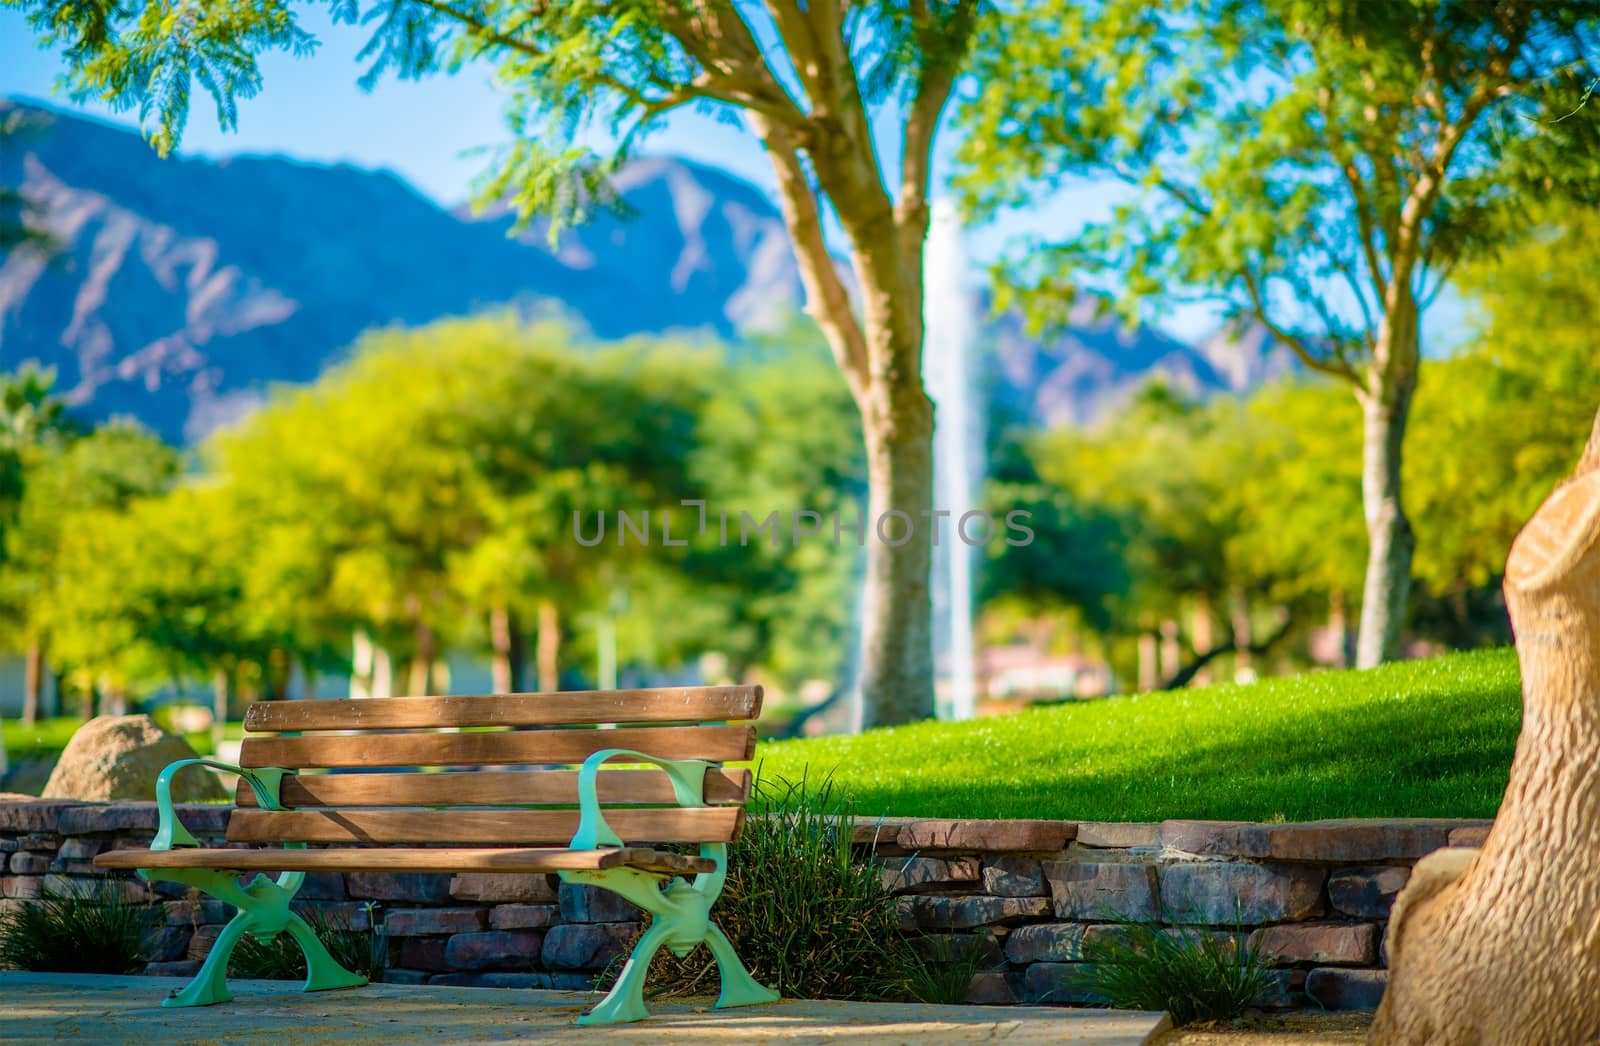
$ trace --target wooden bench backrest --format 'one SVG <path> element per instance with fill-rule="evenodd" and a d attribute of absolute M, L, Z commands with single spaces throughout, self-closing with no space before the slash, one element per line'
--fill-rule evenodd
<path fill-rule="evenodd" d="M 278 767 L 301 771 L 282 780 L 279 811 L 260 809 L 253 791 L 241 782 L 226 834 L 231 841 L 400 844 L 567 845 L 578 825 L 576 765 L 598 750 L 632 749 L 665 759 L 695 759 L 715 764 L 751 758 L 762 697 L 759 685 L 478 696 L 269 702 L 255 703 L 247 711 L 239 764 L 247 768 Z M 599 772 L 597 790 L 608 822 L 627 844 L 727 842 L 738 836 L 750 785 L 750 771 L 712 766 L 704 777 L 705 808 L 679 808 L 668 776 L 660 770 L 629 768 L 622 757 Z"/>

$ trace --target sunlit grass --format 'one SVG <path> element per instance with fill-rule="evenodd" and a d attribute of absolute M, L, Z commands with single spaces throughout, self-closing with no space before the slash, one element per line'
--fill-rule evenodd
<path fill-rule="evenodd" d="M 1368 672 L 1324 672 L 1268 681 L 1080 702 L 958 724 L 932 722 L 841 737 L 763 744 L 757 752 L 763 775 L 820 777 L 831 773 L 836 786 L 853 795 L 860 815 L 1144 821 L 1179 818 L 1259 820 L 1394 816 L 1492 817 L 1504 789 L 1520 719 L 1519 674 L 1513 651 L 1502 649 L 1396 664 Z"/>
<path fill-rule="evenodd" d="M 14 762 L 37 758 L 54 758 L 63 750 L 74 732 L 83 725 L 84 719 L 74 716 L 39 719 L 30 727 L 25 727 L 15 719 L 7 718 L 0 722 L 8 757 Z M 184 734 L 189 744 L 201 754 L 211 754 L 212 740 L 209 732 Z M 224 727 L 226 739 L 237 740 L 243 736 L 243 724 L 235 722 Z"/>

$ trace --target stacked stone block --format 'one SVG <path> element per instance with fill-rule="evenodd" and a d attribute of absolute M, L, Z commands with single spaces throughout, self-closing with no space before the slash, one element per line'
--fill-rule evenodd
<path fill-rule="evenodd" d="M 1273 824 L 1173 820 L 1154 824 L 897 819 L 855 824 L 860 859 L 877 862 L 887 887 L 897 895 L 902 929 L 933 955 L 977 954 L 984 967 L 972 986 L 970 1001 L 987 1004 L 1071 1004 L 1089 1002 L 1071 986 L 1086 946 L 1127 920 L 1155 921 L 1191 932 L 1245 934 L 1278 965 L 1264 1004 L 1342 1009 L 1376 1006 L 1386 978 L 1382 939 L 1388 912 L 1417 858 L 1442 846 L 1480 844 L 1488 822 L 1429 820 L 1363 820 Z M 310 875 L 297 901 L 359 931 L 378 926 L 387 938 L 389 981 L 471 986 L 585 989 L 625 955 L 640 929 L 641 912 L 609 891 L 561 883 L 552 875 L 355 873 Z M 17 798 L 0 799 L 0 911 L 43 893 L 103 878 L 91 865 L 95 854 L 117 847 L 148 845 L 157 825 L 152 803 L 92 804 Z M 159 901 L 165 916 L 150 944 L 148 974 L 189 975 L 203 959 L 232 910 L 185 887 L 116 878 L 127 897 Z M 221 845 L 229 806 L 180 806 L 180 816 L 205 845 Z"/>

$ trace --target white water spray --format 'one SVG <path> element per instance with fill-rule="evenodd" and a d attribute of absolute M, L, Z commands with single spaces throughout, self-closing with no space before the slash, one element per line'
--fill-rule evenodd
<path fill-rule="evenodd" d="M 977 508 L 976 492 L 981 475 L 981 428 L 971 400 L 976 379 L 971 353 L 976 327 L 973 303 L 967 285 L 967 265 L 958 212 L 950 202 L 935 201 L 924 256 L 924 378 L 937 412 L 934 441 L 935 509 L 950 512 L 939 532 L 939 545 L 934 549 L 935 659 L 948 661 L 948 697 L 940 709 L 945 718 L 960 720 L 974 716 L 975 696 L 972 591 L 974 549 L 961 540 L 956 528 L 964 513 Z"/>

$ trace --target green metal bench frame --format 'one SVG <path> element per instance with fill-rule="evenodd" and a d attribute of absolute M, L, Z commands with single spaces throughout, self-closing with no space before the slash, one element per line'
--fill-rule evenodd
<path fill-rule="evenodd" d="M 709 916 L 723 890 L 727 873 L 727 843 L 703 843 L 700 855 L 715 862 L 715 869 L 689 878 L 662 876 L 625 867 L 591 871 L 559 871 L 562 881 L 600 887 L 618 894 L 651 914 L 650 926 L 640 938 L 611 991 L 577 1022 L 583 1026 L 634 1022 L 649 1017 L 642 993 L 649 963 L 661 946 L 681 957 L 705 943 L 718 964 L 722 987 L 716 1007 L 725 1008 L 778 1001 L 780 994 L 758 983 L 743 965 L 727 937 Z M 275 879 L 259 874 L 242 886 L 236 872 L 208 869 L 152 868 L 136 872 L 145 881 L 169 881 L 191 886 L 239 909 L 222 931 L 193 981 L 162 1002 L 165 1007 L 203 1006 L 230 1001 L 225 975 L 233 951 L 245 933 L 264 943 L 287 931 L 306 957 L 306 992 L 363 986 L 368 979 L 344 968 L 328 952 L 309 925 L 288 906 L 305 881 L 306 872 L 284 872 Z M 606 821 L 596 792 L 600 766 L 611 759 L 653 764 L 669 775 L 678 806 L 705 807 L 703 792 L 707 762 L 696 760 L 663 760 L 635 750 L 609 749 L 593 753 L 581 764 L 578 782 L 580 820 L 569 849 L 593 850 L 624 845 Z M 294 772 L 278 768 L 248 769 L 211 759 L 193 758 L 176 761 L 164 769 L 155 785 L 160 827 L 149 849 L 157 852 L 201 845 L 176 817 L 171 796 L 171 781 L 178 771 L 197 764 L 239 775 L 264 810 L 283 810 L 279 791 L 283 777 Z M 284 843 L 285 849 L 304 849 L 305 843 Z"/>

